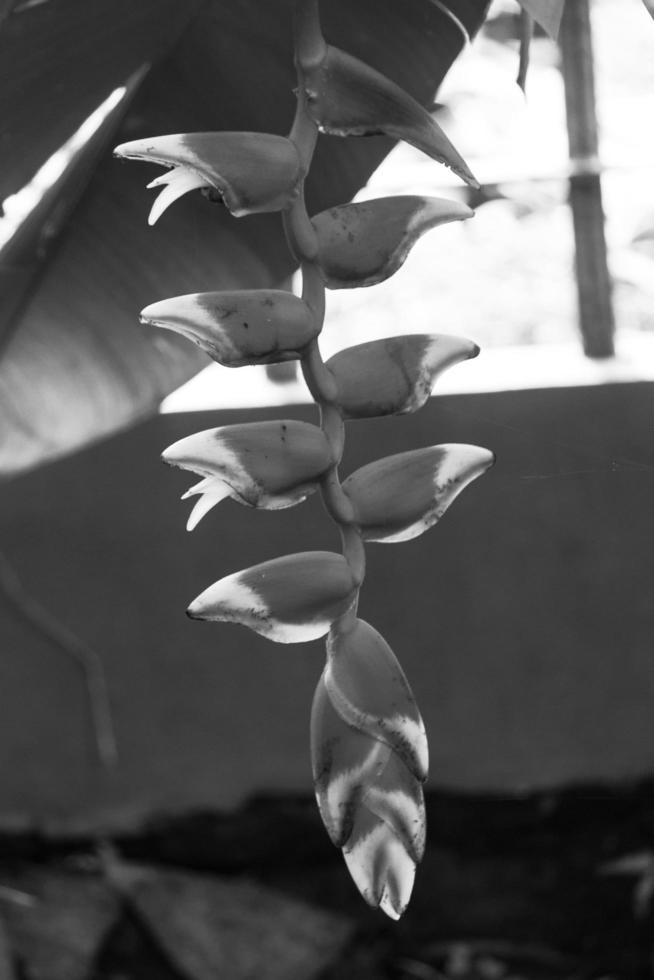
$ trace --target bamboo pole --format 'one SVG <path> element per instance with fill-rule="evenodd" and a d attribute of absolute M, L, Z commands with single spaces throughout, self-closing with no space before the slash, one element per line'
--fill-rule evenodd
<path fill-rule="evenodd" d="M 600 171 L 598 130 L 595 103 L 595 86 L 590 11 L 590 0 L 568 0 L 565 6 L 560 30 L 560 44 L 565 92 L 569 148 L 572 172 L 570 179 L 569 197 L 573 220 L 575 241 L 575 258 L 580 325 L 585 353 L 590 357 L 601 358 L 614 355 L 614 322 L 611 278 L 608 270 Z"/>

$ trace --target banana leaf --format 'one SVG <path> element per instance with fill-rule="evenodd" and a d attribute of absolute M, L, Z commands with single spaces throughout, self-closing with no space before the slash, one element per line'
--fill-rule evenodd
<path fill-rule="evenodd" d="M 110 149 L 119 142 L 168 133 L 221 130 L 288 133 L 293 111 L 292 0 L 190 0 L 182 5 L 171 0 L 37 0 L 6 0 L 0 7 L 0 202 L 19 191 L 115 89 L 126 87 L 127 92 L 45 195 L 20 230 L 0 250 L 0 474 L 10 476 L 72 451 L 156 412 L 161 399 L 204 366 L 207 357 L 182 339 L 142 327 L 137 311 L 168 296 L 221 289 L 273 288 L 292 272 L 293 262 L 284 244 L 279 216 L 266 214 L 236 219 L 195 192 L 165 214 L 154 229 L 146 224 L 152 195 L 143 187 L 159 170 L 112 159 Z M 429 105 L 447 69 L 485 18 L 488 0 L 323 0 L 321 12 L 326 39 L 392 78 L 422 104 Z M 311 214 L 351 200 L 393 145 L 387 137 L 354 139 L 321 136 L 306 191 Z"/>

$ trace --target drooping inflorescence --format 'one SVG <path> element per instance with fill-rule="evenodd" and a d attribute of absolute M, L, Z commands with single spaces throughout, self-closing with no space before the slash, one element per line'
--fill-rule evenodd
<path fill-rule="evenodd" d="M 422 784 L 428 771 L 427 741 L 422 720 L 404 673 L 383 636 L 357 616 L 358 595 L 365 575 L 365 541 L 391 543 L 409 540 L 435 524 L 462 489 L 494 463 L 492 452 L 472 445 L 444 444 L 401 453 L 365 465 L 341 483 L 339 468 L 345 437 L 344 420 L 414 412 L 424 404 L 438 375 L 449 366 L 479 353 L 470 340 L 446 335 L 402 335 L 352 347 L 323 362 L 318 341 L 325 315 L 325 289 L 378 284 L 397 270 L 420 235 L 434 226 L 473 215 L 462 203 L 414 196 L 393 197 L 336 207 L 310 218 L 304 202 L 304 186 L 319 131 L 341 137 L 381 132 L 408 141 L 476 187 L 474 176 L 430 114 L 398 86 L 354 57 L 327 44 L 320 29 L 317 0 L 298 0 L 295 12 L 295 57 L 298 81 L 296 114 L 288 137 L 250 133 L 200 133 L 159 137 L 122 144 L 116 155 L 156 162 L 171 168 L 149 186 L 164 186 L 151 212 L 151 223 L 178 197 L 199 187 L 222 200 L 235 217 L 266 211 L 281 212 L 288 244 L 302 272 L 302 295 L 271 289 L 198 293 L 155 302 L 142 311 L 141 321 L 181 333 L 221 364 L 233 367 L 298 359 L 310 392 L 319 408 L 319 426 L 291 420 L 223 426 L 184 437 L 164 452 L 164 459 L 201 477 L 185 496 L 198 496 L 187 527 L 193 528 L 210 509 L 227 496 L 249 507 L 275 509 L 293 506 L 317 490 L 341 532 L 342 554 L 312 551 L 284 556 L 234 573 L 209 586 L 187 609 L 192 618 L 240 623 L 277 642 L 301 642 L 327 635 L 327 662 L 315 693 L 311 723 L 313 776 L 320 813 L 332 842 L 342 849 L 352 877 L 367 902 L 397 919 L 407 906 L 426 837 Z"/>

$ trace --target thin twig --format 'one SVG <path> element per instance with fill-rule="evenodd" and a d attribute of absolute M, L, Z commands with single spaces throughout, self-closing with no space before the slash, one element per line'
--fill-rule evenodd
<path fill-rule="evenodd" d="M 516 80 L 518 85 L 525 94 L 526 91 L 526 83 L 530 60 L 531 41 L 533 36 L 534 24 L 533 18 L 526 10 L 522 10 L 520 14 L 520 39 L 518 75 Z"/>
<path fill-rule="evenodd" d="M 117 764 L 118 752 L 111 708 L 105 676 L 101 660 L 97 652 L 81 640 L 39 603 L 24 587 L 14 569 L 4 554 L 0 551 L 0 589 L 16 612 L 39 633 L 76 661 L 83 671 L 88 695 L 98 757 L 102 767 L 111 768 Z"/>
<path fill-rule="evenodd" d="M 461 33 L 464 41 L 464 45 L 470 44 L 471 40 L 470 34 L 465 26 L 458 16 L 443 3 L 442 0 L 431 0 L 432 4 L 438 8 L 448 19 L 452 21 L 457 28 Z"/>

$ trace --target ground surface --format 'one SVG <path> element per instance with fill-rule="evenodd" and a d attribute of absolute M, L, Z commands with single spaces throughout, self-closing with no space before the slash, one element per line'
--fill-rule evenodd
<path fill-rule="evenodd" d="M 0 905 L 6 946 L 3 980 L 216 980 L 478 980 L 518 980 L 522 978 L 645 978 L 652 975 L 654 944 L 651 900 L 654 838 L 654 784 L 611 791 L 595 789 L 515 799 L 432 794 L 428 800 L 429 846 L 418 875 L 411 907 L 398 925 L 366 907 L 354 889 L 338 852 L 328 842 L 311 799 L 262 797 L 230 816 L 206 813 L 152 824 L 145 832 L 109 842 L 81 839 L 53 842 L 32 836 L 4 837 L 0 843 Z"/>

